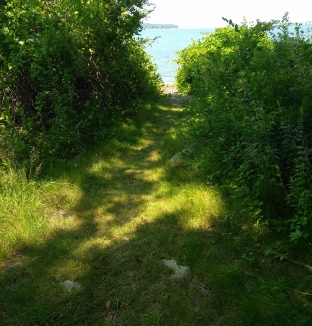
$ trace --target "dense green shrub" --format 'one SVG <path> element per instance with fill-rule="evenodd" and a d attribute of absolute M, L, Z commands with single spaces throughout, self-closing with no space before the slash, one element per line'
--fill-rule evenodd
<path fill-rule="evenodd" d="M 10 0 L 0 3 L 0 103 L 1 107 L 0 120 L 2 150 L 14 156 L 16 160 L 21 162 L 35 159 L 43 163 L 53 158 L 60 158 L 79 152 L 82 145 L 104 136 L 117 114 L 122 115 L 130 109 L 134 100 L 157 91 L 159 87 L 159 79 L 152 64 L 143 49 L 143 45 L 133 37 L 141 31 L 141 21 L 147 13 L 143 6 L 148 4 L 146 0 L 56 0 L 52 1 L 44 0 Z"/>
<path fill-rule="evenodd" d="M 230 21 L 228 27 L 217 29 L 214 34 L 208 34 L 202 39 L 180 52 L 178 62 L 180 66 L 177 75 L 177 85 L 181 92 L 197 94 L 197 100 L 194 108 L 193 130 L 196 138 L 205 144 L 207 163 L 205 167 L 210 178 L 233 186 L 237 197 L 243 202 L 249 202 L 257 220 L 260 216 L 278 231 L 287 231 L 292 241 L 301 237 L 306 238 L 311 235 L 312 213 L 312 168 L 311 163 L 312 153 L 312 47 L 311 40 L 299 26 L 291 27 L 286 13 L 282 21 L 260 22 L 253 24 L 243 23 L 239 26 Z"/>

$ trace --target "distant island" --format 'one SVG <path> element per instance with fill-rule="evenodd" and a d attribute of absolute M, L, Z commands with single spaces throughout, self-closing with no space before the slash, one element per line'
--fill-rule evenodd
<path fill-rule="evenodd" d="M 178 25 L 170 24 L 155 24 L 147 23 L 143 23 L 143 28 L 146 29 L 164 29 L 179 28 Z"/>

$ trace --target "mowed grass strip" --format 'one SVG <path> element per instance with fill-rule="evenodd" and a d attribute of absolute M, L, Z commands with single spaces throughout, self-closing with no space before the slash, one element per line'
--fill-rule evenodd
<path fill-rule="evenodd" d="M 166 101 L 144 106 L 138 119 L 123 124 L 114 138 L 93 152 L 85 154 L 67 163 L 59 164 L 46 179 L 37 182 L 29 181 L 12 170 L 6 174 L 8 181 L 1 183 L 1 213 L 1 241 L 1 259 L 0 324 L 7 325 L 289 325 L 309 325 L 310 297 L 303 294 L 311 285 L 311 277 L 296 266 L 282 264 L 249 253 L 250 241 L 241 240 L 223 220 L 227 212 L 226 202 L 218 188 L 205 185 L 205 178 L 190 158 L 174 167 L 168 163 L 173 155 L 189 146 L 186 129 L 187 113 L 175 103 Z M 176 260 L 179 264 L 191 267 L 194 277 L 192 284 L 172 280 L 170 270 L 161 263 L 163 258 Z M 68 292 L 60 284 L 65 281 L 77 282 L 82 288 Z"/>

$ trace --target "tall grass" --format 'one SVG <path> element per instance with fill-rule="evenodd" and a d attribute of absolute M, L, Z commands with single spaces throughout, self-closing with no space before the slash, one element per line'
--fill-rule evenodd
<path fill-rule="evenodd" d="M 22 251 L 25 246 L 38 242 L 45 236 L 46 228 L 44 199 L 39 184 L 33 181 L 28 180 L 25 170 L 17 171 L 9 167 L 2 167 L 0 170 L 0 253 L 0 259 L 10 256 L 15 252 Z"/>

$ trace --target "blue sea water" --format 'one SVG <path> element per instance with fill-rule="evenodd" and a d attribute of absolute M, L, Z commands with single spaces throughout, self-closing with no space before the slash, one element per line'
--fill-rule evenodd
<path fill-rule="evenodd" d="M 192 43 L 192 40 L 198 40 L 204 37 L 204 33 L 208 32 L 213 33 L 215 29 L 212 28 L 208 29 L 185 29 L 180 28 L 176 29 L 144 29 L 141 34 L 143 38 L 148 38 L 152 39 L 158 37 L 152 44 L 146 48 L 146 52 L 150 55 L 158 67 L 158 71 L 164 83 L 169 85 L 174 83 L 178 65 L 174 61 L 177 57 L 177 51 L 181 51 Z"/>
<path fill-rule="evenodd" d="M 204 33 L 212 33 L 216 30 L 213 28 L 207 29 L 187 29 L 180 28 L 176 29 L 146 29 L 141 32 L 142 37 L 151 39 L 158 37 L 151 46 L 146 47 L 146 51 L 152 58 L 158 67 L 158 71 L 164 83 L 169 85 L 174 83 L 178 65 L 174 61 L 177 57 L 177 51 L 181 51 L 192 43 L 192 40 L 198 40 L 204 37 Z M 311 34 L 311 26 L 303 26 L 302 30 Z M 294 27 L 290 25 L 290 31 L 294 32 Z"/>

